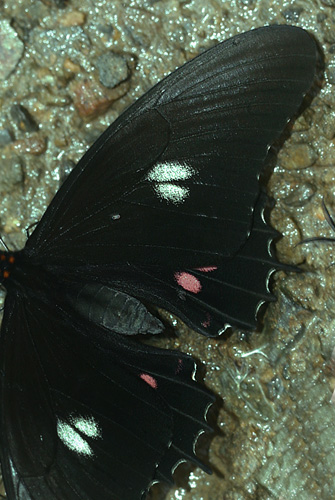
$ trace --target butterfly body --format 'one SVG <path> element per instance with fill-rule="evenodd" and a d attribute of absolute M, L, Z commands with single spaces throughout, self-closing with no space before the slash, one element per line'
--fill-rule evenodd
<path fill-rule="evenodd" d="M 176 314 L 190 326 L 208 337 L 219 335 L 227 325 L 255 328 L 259 304 L 271 299 L 267 280 L 277 263 L 269 248 L 275 234 L 262 217 L 267 200 L 261 193 L 258 180 L 270 145 L 280 135 L 290 116 L 296 113 L 314 78 L 317 51 L 314 40 L 302 29 L 276 25 L 240 35 L 207 51 L 164 79 L 115 121 L 82 158 L 62 186 L 21 251 L 0 253 L 0 279 L 7 292 L 0 338 L 0 453 L 5 484 L 9 500 L 140 500 L 154 481 L 172 482 L 172 473 L 179 462 L 189 460 L 207 470 L 194 454 L 197 437 L 208 428 L 206 414 L 215 397 L 195 380 L 196 365 L 191 357 L 177 351 L 163 350 L 137 342 L 136 335 L 159 334 L 164 326 L 143 305 L 151 302 Z"/>

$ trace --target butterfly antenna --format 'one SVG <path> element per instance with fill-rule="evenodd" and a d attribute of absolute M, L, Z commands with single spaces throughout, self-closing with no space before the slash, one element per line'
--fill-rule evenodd
<path fill-rule="evenodd" d="M 7 245 L 1 235 L 0 237 L 0 241 L 3 245 L 6 250 L 7 251 L 9 252 L 10 251 Z"/>

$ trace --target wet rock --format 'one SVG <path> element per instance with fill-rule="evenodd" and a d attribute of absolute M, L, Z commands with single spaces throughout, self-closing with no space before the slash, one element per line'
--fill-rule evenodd
<path fill-rule="evenodd" d="M 66 58 L 64 62 L 64 68 L 68 71 L 74 73 L 79 73 L 81 68 L 80 67 L 79 65 L 73 62 L 70 58 Z"/>
<path fill-rule="evenodd" d="M 71 160 L 67 158 L 61 162 L 59 169 L 60 171 L 60 176 L 59 185 L 61 186 L 68 176 L 73 169 L 75 165 L 75 163 Z"/>
<path fill-rule="evenodd" d="M 330 65 L 329 65 L 326 71 L 327 78 L 328 82 L 334 85 L 335 85 L 335 65 L 334 63 Z"/>
<path fill-rule="evenodd" d="M 104 113 L 111 105 L 114 101 L 118 99 L 126 93 L 129 87 L 129 85 L 125 82 L 112 90 L 106 89 L 92 79 L 86 79 L 78 81 L 72 83 L 71 88 L 74 106 L 75 106 L 80 116 L 85 119 L 91 119 Z"/>
<path fill-rule="evenodd" d="M 129 77 L 129 70 L 126 59 L 122 56 L 118 54 L 111 52 L 107 52 L 98 57 L 96 66 L 99 72 L 99 77 L 100 81 L 105 87 L 110 88 L 114 88 Z"/>
<path fill-rule="evenodd" d="M 22 132 L 35 132 L 39 129 L 38 125 L 27 109 L 23 106 L 19 104 L 14 104 L 10 110 L 11 117 L 18 127 Z"/>
<path fill-rule="evenodd" d="M 63 26 L 68 26 L 66 27 L 73 26 L 79 26 L 84 24 L 85 22 L 86 17 L 84 13 L 76 10 L 72 10 L 74 11 L 67 12 L 60 20 L 60 24 Z"/>
<path fill-rule="evenodd" d="M 295 170 L 308 168 L 314 164 L 318 158 L 317 152 L 308 144 L 290 144 L 284 149 L 279 153 L 278 158 L 279 164 L 284 168 L 290 170 Z"/>
<path fill-rule="evenodd" d="M 35 134 L 28 137 L 13 142 L 12 147 L 17 153 L 22 154 L 26 154 L 39 155 L 43 154 L 46 150 L 47 146 L 47 142 L 46 138 L 38 134 Z"/>
<path fill-rule="evenodd" d="M 6 146 L 7 145 L 12 142 L 13 138 L 13 136 L 10 130 L 6 129 L 0 129 L 0 147 Z"/>
<path fill-rule="evenodd" d="M 306 183 L 301 183 L 295 186 L 292 190 L 290 194 L 283 200 L 285 204 L 289 206 L 294 207 L 300 208 L 304 206 L 311 200 L 314 195 L 316 191 L 316 187 L 311 183 L 305 182 Z"/>
<path fill-rule="evenodd" d="M 329 17 L 324 21 L 323 25 L 324 35 L 325 41 L 332 44 L 333 43 L 335 43 L 335 39 L 334 20 L 334 16 Z"/>
<path fill-rule="evenodd" d="M 42 2 L 46 5 L 50 7 L 56 7 L 62 9 L 66 7 L 68 3 L 68 0 L 42 0 Z"/>
<path fill-rule="evenodd" d="M 32 53 L 37 63 L 42 67 L 50 68 L 56 70 L 60 68 L 64 65 L 64 61 L 68 58 L 76 64 L 81 61 L 85 64 L 87 60 L 87 54 L 89 53 L 91 46 L 88 38 L 79 26 L 72 26 L 70 27 L 61 27 L 57 29 L 45 30 L 38 28 L 34 29 L 31 34 L 31 42 L 33 49 Z"/>
<path fill-rule="evenodd" d="M 281 12 L 282 16 L 284 17 L 286 21 L 291 22 L 297 22 L 299 19 L 300 15 L 303 11 L 304 10 L 302 7 L 294 6 L 293 6 L 286 9 Z"/>
<path fill-rule="evenodd" d="M 246 8 L 251 9 L 255 8 L 256 4 L 256 0 L 239 0 L 239 4 L 241 7 L 242 8 Z"/>
<path fill-rule="evenodd" d="M 17 156 L 12 154 L 11 156 L 6 158 L 2 159 L 1 164 L 1 174 L 2 178 L 1 187 L 1 192 L 6 193 L 11 192 L 15 186 L 22 183 L 24 178 L 22 162 Z"/>
<path fill-rule="evenodd" d="M 17 32 L 11 27 L 10 23 L 6 20 L 0 20 L 0 80 L 5 80 L 11 73 L 15 68 L 19 61 L 23 53 L 24 47 L 23 42 L 19 38 Z"/>

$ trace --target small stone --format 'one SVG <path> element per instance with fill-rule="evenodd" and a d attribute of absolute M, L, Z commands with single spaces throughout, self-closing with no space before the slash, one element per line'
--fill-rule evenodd
<path fill-rule="evenodd" d="M 18 140 L 12 143 L 12 148 L 18 153 L 23 154 L 42 155 L 46 150 L 47 146 L 47 142 L 46 138 L 37 134 L 35 134 L 26 138 Z"/>
<path fill-rule="evenodd" d="M 310 183 L 306 182 L 305 183 L 301 183 L 296 186 L 287 197 L 283 200 L 286 205 L 298 208 L 305 206 L 312 198 L 316 192 L 316 187 Z"/>
<path fill-rule="evenodd" d="M 320 117 L 319 122 L 321 125 L 322 134 L 326 139 L 331 140 L 335 137 L 335 111 L 330 111 L 326 113 L 325 113 Z"/>
<path fill-rule="evenodd" d="M 79 65 L 75 63 L 68 58 L 66 58 L 64 62 L 64 67 L 65 69 L 74 73 L 79 73 L 80 69 L 81 69 Z"/>
<path fill-rule="evenodd" d="M 56 7 L 61 9 L 65 8 L 68 2 L 68 0 L 42 0 L 42 2 L 46 5 L 50 7 Z"/>
<path fill-rule="evenodd" d="M 6 20 L 0 20 L 0 80 L 5 80 L 15 68 L 19 61 L 23 53 L 24 48 L 24 44 L 19 38 L 17 32 L 11 27 L 10 23 Z"/>
<path fill-rule="evenodd" d="M 281 12 L 282 16 L 284 17 L 286 21 L 291 22 L 297 22 L 299 19 L 300 15 L 303 11 L 304 9 L 301 7 L 297 7 L 293 6 L 291 7 L 286 9 Z"/>
<path fill-rule="evenodd" d="M 19 104 L 15 104 L 10 108 L 10 113 L 13 120 L 17 125 L 20 130 L 24 132 L 36 132 L 39 128 L 37 124 L 27 109 L 23 106 Z"/>
<path fill-rule="evenodd" d="M 125 82 L 112 90 L 108 90 L 103 87 L 96 81 L 87 79 L 83 80 L 72 82 L 71 88 L 74 106 L 75 106 L 80 116 L 85 119 L 91 119 L 104 113 L 111 105 L 115 101 L 125 94 L 129 88 L 128 82 Z"/>
<path fill-rule="evenodd" d="M 75 164 L 72 160 L 68 159 L 65 159 L 60 165 L 59 169 L 60 173 L 60 180 L 59 185 L 61 186 L 73 169 L 75 165 Z"/>
<path fill-rule="evenodd" d="M 73 62 L 87 62 L 87 55 L 91 49 L 90 41 L 80 26 L 62 26 L 57 29 L 49 30 L 43 30 L 40 28 L 35 28 L 31 33 L 30 40 L 32 48 L 32 53 L 37 63 L 42 67 L 46 67 L 56 71 L 63 67 L 65 59 L 69 59 Z"/>
<path fill-rule="evenodd" d="M 307 144 L 291 144 L 284 149 L 280 151 L 278 157 L 278 161 L 281 166 L 286 169 L 291 170 L 305 169 L 311 166 L 315 163 L 318 158 L 318 154 L 317 154 L 312 147 Z"/>
<path fill-rule="evenodd" d="M 3 147 L 7 145 L 13 141 L 13 136 L 10 130 L 6 129 L 0 129 L 0 147 Z"/>
<path fill-rule="evenodd" d="M 327 15 L 324 13 L 318 13 L 317 16 L 317 21 L 318 23 L 322 23 L 327 19 Z"/>
<path fill-rule="evenodd" d="M 11 157 L 2 159 L 1 166 L 2 171 L 1 182 L 1 189 L 0 187 L 1 192 L 6 193 L 11 192 L 16 185 L 23 183 L 24 176 L 22 164 L 20 160 L 16 155 L 12 155 Z"/>
<path fill-rule="evenodd" d="M 331 44 L 335 43 L 335 36 L 334 23 L 334 19 L 332 18 L 328 18 L 324 20 L 323 27 L 324 41 L 325 41 Z"/>
<path fill-rule="evenodd" d="M 335 85 L 335 64 L 331 64 L 333 65 L 329 65 L 326 71 L 326 73 L 327 79 L 330 84 Z"/>
<path fill-rule="evenodd" d="M 100 81 L 105 87 L 110 88 L 114 88 L 129 77 L 129 70 L 126 59 L 122 56 L 118 54 L 111 52 L 107 52 L 98 57 L 97 61 L 96 66 L 99 72 L 99 77 Z"/>
<path fill-rule="evenodd" d="M 85 14 L 82 12 L 74 10 L 74 11 L 67 12 L 60 20 L 60 24 L 64 26 L 80 26 L 84 24 L 85 22 Z"/>

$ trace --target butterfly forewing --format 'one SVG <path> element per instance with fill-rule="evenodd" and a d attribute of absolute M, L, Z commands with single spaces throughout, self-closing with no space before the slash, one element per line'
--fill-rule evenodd
<path fill-rule="evenodd" d="M 256 30 L 240 35 L 217 46 L 191 61 L 158 84 L 118 119 L 103 135 L 79 163 L 62 187 L 27 243 L 26 252 L 38 262 L 102 264 L 108 262 L 144 264 L 150 262 L 159 265 L 211 265 L 220 258 L 233 256 L 245 242 L 251 229 L 253 208 L 258 195 L 258 178 L 269 146 L 279 135 L 287 121 L 298 108 L 313 79 L 316 54 L 315 43 L 302 29 L 280 26 Z"/>

